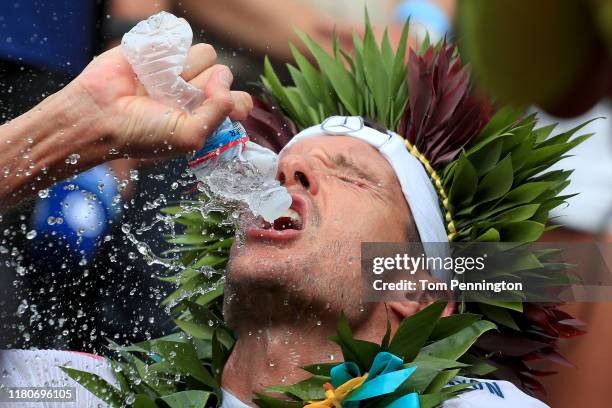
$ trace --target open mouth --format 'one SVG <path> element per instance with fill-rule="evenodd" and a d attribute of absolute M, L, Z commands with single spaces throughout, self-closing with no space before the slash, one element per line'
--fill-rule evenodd
<path fill-rule="evenodd" d="M 300 215 L 293 209 L 289 208 L 284 215 L 278 218 L 272 223 L 265 222 L 263 229 L 272 229 L 278 231 L 282 231 L 291 229 L 296 230 L 302 230 L 302 221 Z"/>
<path fill-rule="evenodd" d="M 291 194 L 292 198 L 292 205 L 284 214 L 271 223 L 265 222 L 260 226 L 252 226 L 246 231 L 249 238 L 269 240 L 278 240 L 280 241 L 292 239 L 298 236 L 305 227 L 306 204 L 304 199 L 300 196 L 296 194 Z"/>

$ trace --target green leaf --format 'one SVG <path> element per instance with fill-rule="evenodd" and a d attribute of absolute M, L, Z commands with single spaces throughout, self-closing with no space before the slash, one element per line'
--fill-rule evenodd
<path fill-rule="evenodd" d="M 465 354 L 461 359 L 461 361 L 469 365 L 469 367 L 465 367 L 461 369 L 460 375 L 467 376 L 476 376 L 480 377 L 489 375 L 497 369 L 496 367 L 488 363 L 486 358 L 482 358 L 474 356 L 469 354 Z"/>
<path fill-rule="evenodd" d="M 264 84 L 269 90 L 278 100 L 282 107 L 288 111 L 291 117 L 297 119 L 301 118 L 297 114 L 297 112 L 291 103 L 280 80 L 276 74 L 272 66 L 268 57 L 266 56 L 264 60 L 264 76 L 261 80 L 265 79 Z"/>
<path fill-rule="evenodd" d="M 513 172 L 511 155 L 508 155 L 500 162 L 488 173 L 482 179 L 478 186 L 475 199 L 478 203 L 482 203 L 500 198 L 510 190 L 513 182 Z"/>
<path fill-rule="evenodd" d="M 442 339 L 454 334 L 463 329 L 470 326 L 475 322 L 480 320 L 481 316 L 477 314 L 467 313 L 460 314 L 455 314 L 441 318 L 436 325 L 429 338 L 429 339 L 434 341 Z"/>
<path fill-rule="evenodd" d="M 202 364 L 198 358 L 197 353 L 193 345 L 185 343 L 164 341 L 157 341 L 151 343 L 151 351 L 161 356 L 164 360 L 172 365 L 172 369 L 182 374 L 191 376 L 202 383 L 213 388 L 219 386 L 216 381 Z"/>
<path fill-rule="evenodd" d="M 467 205 L 471 202 L 478 184 L 478 177 L 476 171 L 465 154 L 461 154 L 457 162 L 452 184 L 449 194 L 449 201 L 455 206 Z"/>
<path fill-rule="evenodd" d="M 538 128 L 533 131 L 533 136 L 535 143 L 539 144 L 545 141 L 556 127 L 558 125 L 557 123 L 553 123 L 553 124 Z"/>
<path fill-rule="evenodd" d="M 507 133 L 511 135 L 503 139 L 504 143 L 502 151 L 502 155 L 505 156 L 512 151 L 521 145 L 526 145 L 530 146 L 533 145 L 533 141 L 531 137 L 533 128 L 534 128 L 536 121 L 536 114 L 534 113 L 526 117 L 523 117 L 517 125 L 512 127 Z"/>
<path fill-rule="evenodd" d="M 460 368 L 464 368 L 468 366 L 453 359 L 448 359 L 438 358 L 431 356 L 421 355 L 413 362 L 404 366 L 417 366 L 416 370 L 401 387 L 401 391 L 416 391 L 420 393 L 424 392 L 439 373 L 444 370 Z"/>
<path fill-rule="evenodd" d="M 307 47 L 315 58 L 323 75 L 328 77 L 333 88 L 340 99 L 351 115 L 360 115 L 356 108 L 356 97 L 355 84 L 351 76 L 346 70 L 340 61 L 337 61 L 329 56 L 321 47 L 306 34 L 297 30 L 297 34 Z"/>
<path fill-rule="evenodd" d="M 433 304 L 413 315 L 403 319 L 394 336 L 389 347 L 389 352 L 396 355 L 401 358 L 406 362 L 411 361 L 416 357 L 422 347 L 425 343 L 437 324 L 443 311 L 446 306 L 446 302 L 434 302 Z"/>
<path fill-rule="evenodd" d="M 380 350 L 380 346 L 378 344 L 354 338 L 346 317 L 343 312 L 338 320 L 337 335 L 330 337 L 330 340 L 334 341 L 341 347 L 345 361 L 353 361 L 358 365 L 361 371 L 368 371 L 376 355 Z"/>
<path fill-rule="evenodd" d="M 112 407 L 117 408 L 123 406 L 124 400 L 119 390 L 117 389 L 99 376 L 95 374 L 67 367 L 60 367 L 67 375 L 100 399 Z"/>
<path fill-rule="evenodd" d="M 482 149 L 468 155 L 469 160 L 473 164 L 478 176 L 481 177 L 495 167 L 501 157 L 503 141 L 498 139 L 487 145 L 487 149 Z"/>
<path fill-rule="evenodd" d="M 529 182 L 521 185 L 511 190 L 504 198 L 503 200 L 518 203 L 531 203 L 538 197 L 550 188 L 554 186 L 555 183 L 551 182 L 537 181 L 539 182 Z"/>
<path fill-rule="evenodd" d="M 481 303 L 495 306 L 505 308 L 512 310 L 514 310 L 521 313 L 523 312 L 523 304 L 520 302 L 513 302 L 497 301 L 488 299 L 486 300 L 479 303 Z"/>
<path fill-rule="evenodd" d="M 457 359 L 465 353 L 483 333 L 496 328 L 495 324 L 488 321 L 481 320 L 473 323 L 473 324 L 446 338 L 437 341 L 424 347 L 419 353 L 419 356 L 426 355 L 448 359 Z"/>
<path fill-rule="evenodd" d="M 164 299 L 161 303 L 162 307 L 163 306 L 167 305 L 176 300 L 180 298 L 187 299 L 197 295 L 199 288 L 204 287 L 205 283 L 211 285 L 209 277 L 201 273 L 197 275 L 190 278 L 185 281 L 182 281 L 177 290 L 173 292 Z"/>
<path fill-rule="evenodd" d="M 478 305 L 483 314 L 490 320 L 494 322 L 510 328 L 517 331 L 521 331 L 517 324 L 514 320 L 511 314 L 508 309 L 485 304 L 482 303 Z"/>
<path fill-rule="evenodd" d="M 429 32 L 427 31 L 426 30 L 425 37 L 421 44 L 417 54 L 419 55 L 423 55 L 431 45 Z"/>
<path fill-rule="evenodd" d="M 384 65 L 386 67 L 392 67 L 394 62 L 394 54 L 389 38 L 388 32 L 388 28 L 386 28 L 383 34 L 383 38 L 381 44 L 381 51 L 383 59 Z"/>
<path fill-rule="evenodd" d="M 213 335 L 214 329 L 210 326 L 192 321 L 189 321 L 176 319 L 174 321 L 179 328 L 184 332 L 193 337 L 200 339 L 207 340 L 211 340 Z"/>
<path fill-rule="evenodd" d="M 604 119 L 603 117 L 596 117 L 584 122 L 573 128 L 565 132 L 559 134 L 551 138 L 545 140 L 541 138 L 545 133 L 547 137 L 552 131 L 551 127 L 554 128 L 557 124 L 550 125 L 546 127 L 537 130 L 538 134 L 538 141 L 541 142 L 539 146 L 540 147 L 548 146 L 558 144 L 564 144 L 568 142 L 571 137 L 578 131 L 588 125 L 595 120 Z"/>
<path fill-rule="evenodd" d="M 183 391 L 161 397 L 161 401 L 162 400 L 172 408 L 204 408 L 208 399 L 210 395 L 210 392 L 203 391 L 199 390 L 189 390 L 187 391 Z"/>
<path fill-rule="evenodd" d="M 520 221 L 522 222 L 509 223 L 498 227 L 502 241 L 509 242 L 533 242 L 540 238 L 545 229 L 544 224 L 532 221 Z"/>
<path fill-rule="evenodd" d="M 475 241 L 482 242 L 499 242 L 500 240 L 500 236 L 499 231 L 498 231 L 494 228 L 490 228 L 485 232 L 483 233 L 475 239 Z"/>
<path fill-rule="evenodd" d="M 498 110 L 481 131 L 477 139 L 479 142 L 484 141 L 500 133 L 503 133 L 505 129 L 517 121 L 523 113 L 523 110 L 514 108 L 510 106 L 506 106 L 499 110 Z"/>
<path fill-rule="evenodd" d="M 331 374 L 331 369 L 341 363 L 322 363 L 320 364 L 314 364 L 306 366 L 303 366 L 302 369 L 315 375 L 324 376 L 329 377 Z"/>
<path fill-rule="evenodd" d="M 300 401 L 290 401 L 280 400 L 276 398 L 259 393 L 256 393 L 253 402 L 260 408 L 302 408 L 304 405 L 304 403 Z"/>
<path fill-rule="evenodd" d="M 154 401 L 150 396 L 143 394 L 137 394 L 135 397 L 135 402 L 134 400 L 133 408 L 158 408 L 157 404 Z"/>
<path fill-rule="evenodd" d="M 456 394 L 452 392 L 441 392 L 437 393 L 419 395 L 419 408 L 433 408 L 440 407 L 446 401 L 456 396 Z"/>
<path fill-rule="evenodd" d="M 217 326 L 223 325 L 223 321 L 218 317 L 208 308 L 199 304 L 192 302 L 188 302 L 187 304 L 190 311 L 192 315 L 194 320 L 202 325 Z"/>
<path fill-rule="evenodd" d="M 303 401 L 316 400 L 325 398 L 323 386 L 325 383 L 330 381 L 329 377 L 316 375 L 292 385 L 275 385 L 266 388 L 266 392 L 273 392 L 285 394 Z"/>
<path fill-rule="evenodd" d="M 391 100 L 391 93 L 389 77 L 389 73 L 385 65 L 383 56 L 377 45 L 372 31 L 370 26 L 366 24 L 366 30 L 364 40 L 363 56 L 365 77 L 368 87 L 374 98 L 376 107 L 376 119 L 381 123 L 388 123 L 389 107 Z"/>
<path fill-rule="evenodd" d="M 395 90 L 400 88 L 400 84 L 407 83 L 406 74 L 406 58 L 407 42 L 410 24 L 410 17 L 405 22 L 403 26 L 402 32 L 393 64 L 391 79 L 391 89 Z"/>
<path fill-rule="evenodd" d="M 318 105 L 319 100 L 311 90 L 308 82 L 302 72 L 291 65 L 287 64 L 287 67 L 299 94 L 303 99 L 305 104 L 310 105 Z"/>
<path fill-rule="evenodd" d="M 190 266 L 197 269 L 205 266 L 215 267 L 225 263 L 227 261 L 227 257 L 225 256 L 214 255 L 210 254 L 207 254 L 199 258 Z"/>
<path fill-rule="evenodd" d="M 458 369 L 451 370 L 439 372 L 429 385 L 425 391 L 425 393 L 433 393 L 441 391 L 448 383 L 448 382 L 458 374 L 460 370 Z"/>
<path fill-rule="evenodd" d="M 224 285 L 218 285 L 216 288 L 199 297 L 196 301 L 197 304 L 204 306 L 223 296 L 224 290 Z"/>
<path fill-rule="evenodd" d="M 230 355 L 230 350 L 225 347 L 218 337 L 218 333 L 221 331 L 217 331 L 213 334 L 212 343 L 212 362 L 213 374 L 219 384 L 221 384 L 222 375 L 225 364 Z"/>
<path fill-rule="evenodd" d="M 559 157 L 593 135 L 590 134 L 577 137 L 573 140 L 566 143 L 560 144 L 547 145 L 533 150 L 525 163 L 525 167 L 529 168 L 546 163 L 550 161 L 556 161 Z"/>
<path fill-rule="evenodd" d="M 388 317 L 388 309 L 387 311 L 387 322 L 386 329 L 385 333 L 381 342 L 381 349 L 385 351 L 387 351 L 389 348 L 391 337 L 391 325 L 390 321 Z"/>
<path fill-rule="evenodd" d="M 499 223 L 515 222 L 527 220 L 531 218 L 536 212 L 540 206 L 540 204 L 529 204 L 527 205 L 519 206 L 503 212 L 495 217 L 491 222 L 494 224 Z"/>

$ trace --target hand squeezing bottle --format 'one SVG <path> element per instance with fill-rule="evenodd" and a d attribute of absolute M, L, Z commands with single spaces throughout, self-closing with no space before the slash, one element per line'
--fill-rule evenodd
<path fill-rule="evenodd" d="M 246 203 L 252 212 L 270 222 L 284 214 L 290 206 L 292 201 L 287 191 L 275 178 L 278 161 L 276 153 L 250 141 L 247 133 L 241 124 L 226 118 L 222 123 L 208 138 L 203 148 L 190 157 L 189 165 L 196 177 L 205 184 L 210 191 L 224 199 Z M 139 23 L 122 38 L 123 53 L 150 97 L 165 104 L 191 112 L 204 102 L 204 93 L 184 80 L 181 76 L 192 41 L 193 33 L 187 21 L 166 12 L 160 12 Z"/>

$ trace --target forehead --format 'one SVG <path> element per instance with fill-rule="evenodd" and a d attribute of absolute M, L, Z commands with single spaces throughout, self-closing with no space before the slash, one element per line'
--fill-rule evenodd
<path fill-rule="evenodd" d="M 287 155 L 297 154 L 304 157 L 322 155 L 332 160 L 343 158 L 349 160 L 364 171 L 368 171 L 374 174 L 394 176 L 393 170 L 385 158 L 372 146 L 361 140 L 348 136 L 339 135 L 335 136 L 322 135 L 310 137 L 295 143 L 282 153 L 280 159 Z"/>

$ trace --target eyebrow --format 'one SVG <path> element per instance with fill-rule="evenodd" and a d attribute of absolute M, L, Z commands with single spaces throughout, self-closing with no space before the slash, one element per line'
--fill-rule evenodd
<path fill-rule="evenodd" d="M 351 172 L 359 177 L 375 184 L 379 182 L 373 178 L 370 174 L 366 172 L 356 164 L 352 160 L 346 156 L 342 154 L 337 154 L 331 158 L 332 163 L 336 166 L 340 168 Z"/>

